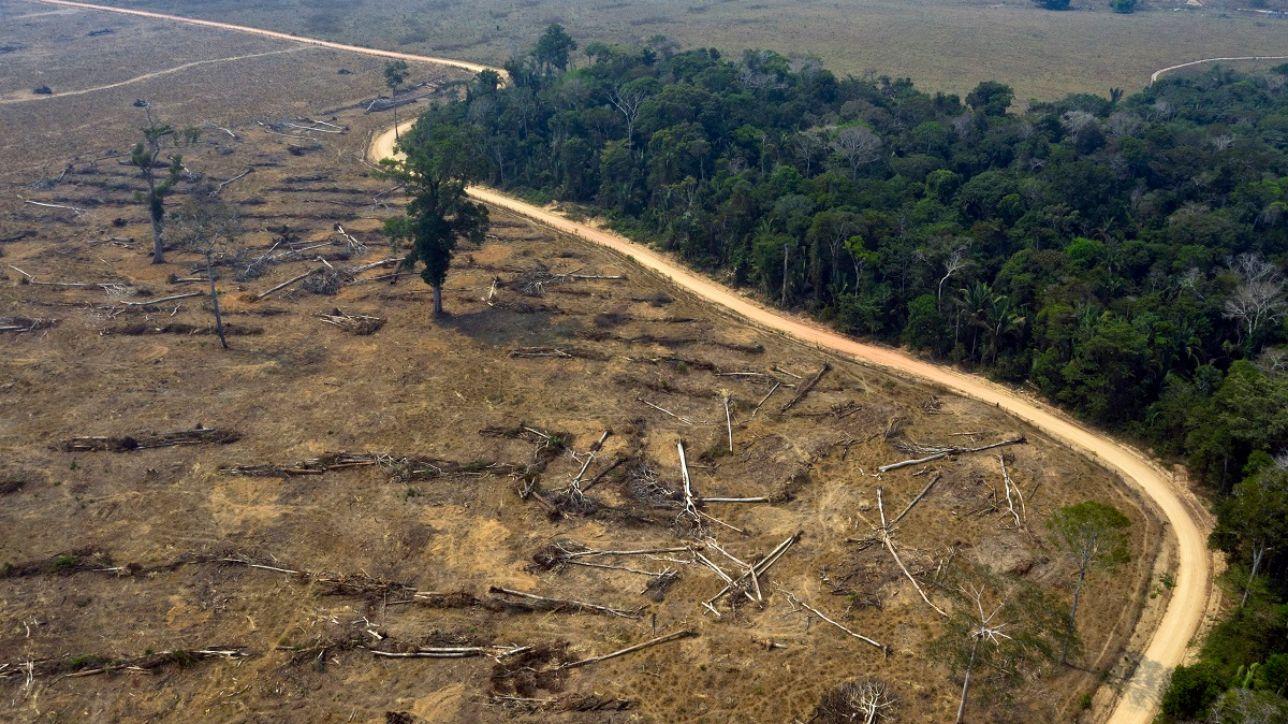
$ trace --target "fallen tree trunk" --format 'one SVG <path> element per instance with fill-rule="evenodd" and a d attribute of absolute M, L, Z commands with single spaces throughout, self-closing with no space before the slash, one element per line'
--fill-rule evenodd
<path fill-rule="evenodd" d="M 787 412 L 804 398 L 815 386 L 823 376 L 831 367 L 829 363 L 824 362 L 818 372 L 798 390 L 797 394 L 788 402 L 780 408 L 780 412 Z"/>
<path fill-rule="evenodd" d="M 1015 444 L 1024 444 L 1026 440 L 1025 436 L 1020 435 L 1013 438 L 990 444 L 972 448 L 953 447 L 945 449 L 924 457 L 906 460 L 881 466 L 877 469 L 883 473 L 902 468 L 921 464 L 961 454 L 979 452 Z"/>
<path fill-rule="evenodd" d="M 123 452 L 143 449 L 190 445 L 213 444 L 229 444 L 238 440 L 241 436 L 234 431 L 199 427 L 192 430 L 164 433 L 143 433 L 131 436 L 113 437 L 86 436 L 69 438 L 59 446 L 61 450 L 68 452 L 100 451 Z"/>

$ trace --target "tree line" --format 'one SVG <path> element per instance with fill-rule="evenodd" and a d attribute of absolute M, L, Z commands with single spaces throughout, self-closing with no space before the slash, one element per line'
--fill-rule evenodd
<path fill-rule="evenodd" d="M 965 96 L 919 91 L 909 79 L 835 76 L 815 60 L 752 50 L 733 60 L 712 49 L 683 50 L 658 37 L 640 48 L 591 43 L 583 51 L 559 26 L 551 26 L 532 51 L 508 62 L 509 83 L 487 71 L 470 83 L 463 98 L 431 108 L 403 143 L 451 157 L 452 173 L 530 197 L 584 204 L 630 235 L 672 251 L 688 263 L 785 307 L 803 310 L 850 333 L 894 343 L 1034 389 L 1079 416 L 1149 443 L 1163 455 L 1182 459 L 1217 499 L 1221 525 L 1212 543 L 1231 555 L 1230 580 L 1243 604 L 1216 634 L 1230 636 L 1237 654 L 1204 656 L 1202 693 L 1168 714 L 1181 719 L 1256 698 L 1281 707 L 1288 667 L 1288 611 L 1283 604 L 1288 556 L 1288 328 L 1283 269 L 1288 253 L 1288 66 L 1254 76 L 1216 68 L 1202 75 L 1168 79 L 1137 93 L 1077 94 L 1015 111 L 1009 86 L 983 82 Z M 1193 670 L 1183 669 L 1172 689 L 1176 693 Z"/>

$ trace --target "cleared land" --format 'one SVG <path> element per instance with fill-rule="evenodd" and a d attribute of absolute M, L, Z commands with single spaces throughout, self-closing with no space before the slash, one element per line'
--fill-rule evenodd
<path fill-rule="evenodd" d="M 1210 2 L 1198 10 L 1170 2 L 1145 3 L 1146 10 L 1127 16 L 1114 14 L 1100 1 L 1075 2 L 1072 12 L 1046 12 L 1026 0 L 991 2 L 971 0 L 761 0 L 757 2 L 666 0 L 633 3 L 616 0 L 538 0 L 516 3 L 505 0 L 374 0 L 264 3 L 245 0 L 208 0 L 199 4 L 177 0 L 110 0 L 111 4 L 190 15 L 387 48 L 498 63 L 530 45 L 548 22 L 561 22 L 581 41 L 638 42 L 662 33 L 687 46 L 714 46 L 733 53 L 748 48 L 767 48 L 791 55 L 804 53 L 817 56 L 838 73 L 873 72 L 912 79 L 929 89 L 963 93 L 982 80 L 1001 80 L 1015 86 L 1019 100 L 1056 98 L 1071 92 L 1107 93 L 1110 87 L 1140 88 L 1158 68 L 1201 57 L 1287 54 L 1288 19 L 1243 11 L 1239 3 Z M 1267 8 L 1284 10 L 1282 3 L 1272 2 Z"/>
<path fill-rule="evenodd" d="M 387 711 L 409 711 L 435 719 L 579 718 L 493 695 L 608 705 L 626 699 L 643 718 L 807 718 L 822 694 L 844 679 L 877 674 L 895 686 L 906 718 L 946 718 L 955 707 L 958 685 L 929 647 L 941 623 L 879 546 L 858 549 L 882 486 L 887 505 L 901 510 L 935 474 L 943 475 L 900 529 L 905 563 L 942 605 L 941 572 L 958 567 L 1011 571 L 1047 591 L 1065 591 L 1070 571 L 1040 523 L 1057 507 L 1091 497 L 1113 503 L 1133 518 L 1132 563 L 1112 573 L 1096 573 L 1082 618 L 1088 663 L 1115 661 L 1138 613 L 1132 602 L 1163 592 L 1150 573 L 1163 532 L 1153 513 L 1103 470 L 993 409 L 831 358 L 727 319 L 612 254 L 498 211 L 493 238 L 462 253 L 446 293 L 451 319 L 430 323 L 426 289 L 414 280 L 295 288 L 254 304 L 244 298 L 317 266 L 316 253 L 343 269 L 385 256 L 376 229 L 397 201 L 356 162 L 385 120 L 334 108 L 362 99 L 364 85 L 323 63 L 294 71 L 281 90 L 246 90 L 239 75 L 174 87 L 157 112 L 182 125 L 232 118 L 183 151 L 191 170 L 222 181 L 254 168 L 224 191 L 248 223 L 243 263 L 271 250 L 329 244 L 222 282 L 235 348 L 225 355 L 202 329 L 210 321 L 201 297 L 132 305 L 201 288 L 189 280 L 197 258 L 176 252 L 165 267 L 146 264 L 147 226 L 132 193 L 140 185 L 107 149 L 128 144 L 136 110 L 101 93 L 0 107 L 6 128 L 37 122 L 63 145 L 11 144 L 0 150 L 8 186 L 0 202 L 1 260 L 48 282 L 103 284 L 86 288 L 23 283 L 24 275 L 5 265 L 0 314 L 59 321 L 27 333 L 5 333 L 0 370 L 0 561 L 11 563 L 0 583 L 0 665 L 9 665 L 0 684 L 21 719 L 89 711 L 110 720 L 185 711 L 218 717 L 379 718 Z M 766 603 L 714 620 L 699 606 L 721 583 L 683 552 L 613 563 L 681 574 L 659 602 L 641 595 L 647 576 L 617 569 L 535 567 L 534 555 L 556 540 L 612 549 L 682 546 L 673 491 L 681 485 L 675 443 L 685 439 L 695 486 L 706 497 L 771 497 L 766 503 L 709 504 L 706 510 L 747 535 L 707 522 L 727 550 L 745 559 L 766 552 L 799 529 L 805 534 L 766 576 Z M 452 661 L 387 659 L 370 652 L 412 646 L 539 645 L 545 659 L 522 659 L 534 669 L 607 652 L 653 637 L 657 634 L 692 629 L 701 635 L 626 657 L 529 680 L 486 658 Z M 987 443 L 1018 433 L 1029 443 L 1002 448 L 1010 474 L 1027 495 L 1027 533 L 1015 524 L 1002 499 L 1000 462 L 990 454 L 968 455 L 870 478 L 876 466 L 911 456 L 916 444 Z M 594 504 L 556 517 L 516 478 L 548 444 L 519 423 L 568 443 L 543 461 L 538 492 L 548 499 L 575 477 L 604 429 L 612 430 L 588 475 L 625 459 L 588 493 Z M 1068 719 L 1098 677 L 1068 670 L 1021 686 L 1007 712 L 1017 720 Z M 237 434 L 234 442 L 118 452 L 66 451 L 70 438 L 191 430 L 196 424 Z M 491 585 L 645 611 L 641 620 L 573 611 L 524 613 L 492 603 Z M 74 674 L 117 660 L 209 647 L 247 654 L 225 660 L 189 653 L 160 661 L 156 675 L 38 676 L 25 688 L 23 661 Z M 894 648 L 890 658 L 791 606 L 783 587 L 854 629 Z M 386 320 L 373 335 L 353 335 L 316 317 L 336 309 Z M 303 115 L 349 128 L 342 134 L 292 131 L 281 122 Z M 389 457 L 332 459 L 342 467 L 315 475 L 312 460 L 340 451 Z M 781 409 L 826 362 L 834 367 L 794 408 Z M 182 42 L 220 44 L 219 32 L 171 28 Z M 728 454 L 721 390 L 730 393 L 735 451 Z M 229 558 L 321 574 L 299 577 L 220 560 Z M 229 466 L 267 464 L 290 469 L 238 475 Z M 368 248 L 355 250 L 332 230 L 337 221 Z M 411 590 L 458 594 L 450 599 L 411 596 Z M 87 75 L 84 88 L 120 79 Z M 569 272 L 622 279 L 559 279 Z M 26 205 L 18 197 L 80 211 Z M 244 61 L 276 64 L 291 54 Z"/>

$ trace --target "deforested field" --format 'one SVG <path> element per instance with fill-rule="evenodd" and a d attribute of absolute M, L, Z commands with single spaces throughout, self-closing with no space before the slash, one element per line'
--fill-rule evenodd
<path fill-rule="evenodd" d="M 403 198 L 362 159 L 369 137 L 393 118 L 362 111 L 381 86 L 379 62 L 208 31 L 84 13 L 52 13 L 34 3 L 0 0 L 10 26 L 0 122 L 0 382 L 0 698 L 14 720 L 182 718 L 319 721 L 591 721 L 827 720 L 855 685 L 883 685 L 892 721 L 948 720 L 956 710 L 973 609 L 1003 607 L 990 624 L 1018 637 L 1059 627 L 1075 572 L 1045 523 L 1058 508 L 1090 499 L 1113 505 L 1130 519 L 1129 561 L 1092 572 L 1079 614 L 1078 668 L 1035 657 L 976 670 L 969 711 L 991 721 L 1069 720 L 1106 699 L 1097 669 L 1121 675 L 1132 629 L 1166 597 L 1164 532 L 1154 512 L 1112 475 L 994 409 L 808 349 L 715 312 L 616 256 L 498 211 L 485 243 L 460 249 L 444 295 L 449 317 L 430 319 L 428 286 L 395 272 L 380 227 Z M 201 257 L 179 249 L 155 266 L 137 169 L 123 163 L 145 114 L 134 99 L 174 126 L 200 130 L 173 149 L 185 166 L 172 207 L 204 179 L 238 210 L 244 232 L 217 267 L 231 350 L 214 338 Z M 433 102 L 456 76 L 416 68 L 412 94 Z M 883 464 L 954 453 L 880 474 Z M 49 85 L 54 97 L 29 97 L 35 86 Z"/>
<path fill-rule="evenodd" d="M 253 2 L 249 0 L 104 0 L 109 4 L 196 16 L 382 47 L 499 64 L 530 46 L 548 23 L 561 22 L 575 38 L 608 42 L 639 43 L 661 34 L 686 47 L 715 47 L 730 53 L 766 48 L 789 56 L 814 55 L 837 74 L 875 74 L 911 78 L 920 88 L 964 94 L 981 81 L 997 80 L 1014 86 L 1018 101 L 1053 100 L 1078 91 L 1106 95 L 1112 86 L 1134 91 L 1147 84 L 1153 70 L 1191 60 L 1223 56 L 1288 55 L 1288 7 L 1280 0 L 1250 3 L 1227 0 L 1208 0 L 1197 8 L 1179 0 L 1149 0 L 1131 15 L 1115 14 L 1104 0 L 1075 0 L 1066 12 L 1047 11 L 1028 0 L 760 0 L 751 3 L 722 0 L 654 0 L 634 3 L 615 0 L 390 0 Z"/>

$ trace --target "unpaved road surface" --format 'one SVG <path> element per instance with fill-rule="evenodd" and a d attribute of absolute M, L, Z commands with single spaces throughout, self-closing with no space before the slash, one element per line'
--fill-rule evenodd
<path fill-rule="evenodd" d="M 1127 683 L 1108 721 L 1114 724 L 1146 724 L 1153 719 L 1170 670 L 1182 662 L 1206 612 L 1211 584 L 1211 559 L 1206 546 L 1208 531 L 1186 499 L 1187 491 L 1179 490 L 1172 476 L 1132 448 L 1074 422 L 1055 409 L 985 379 L 921 360 L 895 349 L 860 342 L 813 323 L 763 306 L 734 290 L 697 273 L 656 251 L 594 224 L 574 221 L 548 208 L 536 206 L 488 188 L 474 186 L 467 190 L 473 198 L 535 220 L 556 230 L 611 249 L 695 295 L 768 329 L 820 348 L 915 379 L 936 384 L 964 396 L 997 406 L 1123 475 L 1157 505 L 1176 534 L 1178 568 L 1172 596 L 1135 672 Z M 392 128 L 374 139 L 368 154 L 372 161 L 395 156 L 395 132 Z M 404 131 L 415 123 L 411 120 L 400 127 Z"/>
<path fill-rule="evenodd" d="M 1156 504 L 1172 528 L 1177 546 L 1178 565 L 1171 600 L 1108 720 L 1113 724 L 1145 724 L 1153 719 L 1170 670 L 1185 661 L 1187 650 L 1206 613 L 1211 588 L 1212 562 L 1206 546 L 1207 528 L 1185 491 L 1179 489 L 1171 475 L 1132 448 L 1070 420 L 1055 409 L 985 379 L 920 360 L 898 350 L 860 342 L 812 323 L 765 307 L 651 249 L 591 223 L 573 221 L 549 209 L 529 204 L 491 189 L 473 186 L 468 192 L 478 200 L 515 212 L 560 231 L 609 248 L 703 299 L 768 329 L 835 353 L 909 377 L 937 385 L 1004 410 L 1121 474 Z M 240 32 L 372 56 L 443 65 L 476 72 L 499 69 L 458 60 L 366 48 L 225 23 L 63 0 L 36 0 L 47 4 L 105 11 Z M 394 155 L 395 129 L 390 129 L 374 139 L 368 153 L 374 161 Z"/>
<path fill-rule="evenodd" d="M 1206 63 L 1217 62 L 1248 61 L 1277 60 L 1288 60 L 1288 56 L 1241 56 L 1239 57 L 1219 57 L 1200 59 L 1166 67 L 1158 70 L 1151 74 L 1150 83 L 1152 84 L 1158 81 L 1161 76 L 1169 72 Z"/>
<path fill-rule="evenodd" d="M 195 61 L 164 69 L 143 74 L 117 82 L 82 89 L 46 94 L 34 94 L 30 93 L 16 97 L 0 98 L 0 105 L 21 103 L 82 95 L 121 87 L 150 80 L 159 77 L 180 72 L 195 67 L 253 59 L 282 54 L 299 52 L 308 48 L 298 46 L 279 50 Z"/>

